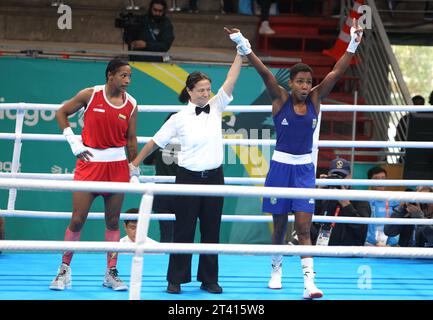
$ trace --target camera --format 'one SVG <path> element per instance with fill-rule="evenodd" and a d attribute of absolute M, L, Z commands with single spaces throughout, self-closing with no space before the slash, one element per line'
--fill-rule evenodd
<path fill-rule="evenodd" d="M 329 174 L 325 179 L 344 179 L 345 177 L 341 175 L 336 173 L 331 173 L 333 174 Z M 332 188 L 337 189 L 341 189 L 341 186 L 337 185 L 328 185 L 330 186 L 326 186 L 324 187 L 328 189 Z"/>
<path fill-rule="evenodd" d="M 120 13 L 118 18 L 115 19 L 115 27 L 117 28 L 130 29 L 139 28 L 142 26 L 143 22 L 143 16 L 130 12 L 128 13 Z"/>
<path fill-rule="evenodd" d="M 135 14 L 130 12 L 128 13 L 120 13 L 118 18 L 115 19 L 115 27 L 124 29 L 123 41 L 128 44 L 128 48 L 130 50 L 129 45 L 132 41 L 137 39 L 140 32 L 144 27 L 144 15 Z"/>

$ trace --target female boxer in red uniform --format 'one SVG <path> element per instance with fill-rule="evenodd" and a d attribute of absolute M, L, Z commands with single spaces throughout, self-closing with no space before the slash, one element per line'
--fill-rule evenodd
<path fill-rule="evenodd" d="M 75 169 L 74 180 L 93 181 L 129 182 L 129 173 L 128 162 L 135 158 L 137 151 L 136 124 L 137 113 L 136 100 L 125 91 L 131 80 L 131 69 L 127 62 L 115 59 L 109 62 L 106 69 L 106 84 L 82 90 L 74 97 L 65 103 L 57 112 L 56 116 L 59 126 L 70 146 L 74 155 L 78 158 Z M 73 212 L 71 220 L 64 237 L 64 241 L 78 241 L 80 237 L 80 232 L 86 220 L 90 208 L 95 198 L 100 195 L 104 197 L 106 230 L 105 235 L 106 241 L 120 241 L 119 220 L 124 194 L 117 194 L 113 193 L 99 194 L 88 192 L 73 192 Z M 63 290 L 71 287 L 71 272 L 70 263 L 74 252 L 64 252 L 58 273 L 49 288 L 53 290 Z M 127 286 L 118 278 L 118 272 L 116 268 L 117 258 L 117 252 L 107 252 L 107 269 L 103 285 L 117 291 L 122 290 L 127 290 Z M 82 141 L 73 133 L 68 121 L 68 116 L 74 113 L 84 107 L 84 124 L 82 132 Z"/>

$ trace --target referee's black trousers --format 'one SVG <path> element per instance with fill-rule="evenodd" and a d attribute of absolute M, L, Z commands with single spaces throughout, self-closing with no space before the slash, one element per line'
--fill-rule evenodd
<path fill-rule="evenodd" d="M 196 196 L 176 196 L 175 201 L 174 208 L 176 219 L 174 225 L 174 243 L 193 243 L 194 239 L 197 219 L 198 217 L 200 221 L 200 225 L 201 243 L 219 243 L 221 217 L 224 199 L 223 197 Z M 176 179 L 176 184 L 185 184 L 220 185 L 224 184 L 224 179 L 222 167 L 206 172 L 202 174 L 179 167 Z M 168 282 L 176 284 L 186 283 L 191 281 L 191 266 L 192 254 L 171 254 L 169 262 L 167 277 Z M 208 283 L 216 283 L 218 280 L 218 255 L 201 254 L 199 260 L 197 279 L 198 281 Z"/>

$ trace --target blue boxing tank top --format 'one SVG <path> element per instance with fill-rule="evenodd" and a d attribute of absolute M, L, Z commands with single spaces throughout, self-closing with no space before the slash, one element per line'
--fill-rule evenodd
<path fill-rule="evenodd" d="M 307 111 L 305 115 L 299 115 L 295 113 L 292 98 L 290 95 L 287 101 L 286 101 L 281 109 L 273 118 L 276 131 L 277 139 L 275 150 L 296 155 L 307 154 L 312 153 L 313 136 L 318 120 L 314 105 L 309 97 L 306 98 Z"/>

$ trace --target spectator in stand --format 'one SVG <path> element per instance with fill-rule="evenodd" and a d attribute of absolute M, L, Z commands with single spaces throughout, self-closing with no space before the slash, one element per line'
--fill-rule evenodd
<path fill-rule="evenodd" d="M 371 224 L 368 225 L 367 238 L 365 244 L 367 246 L 398 246 L 398 236 L 394 237 L 387 237 L 384 233 L 384 225 Z M 371 217 L 380 218 L 389 218 L 394 208 L 400 204 L 396 201 L 390 200 L 391 201 L 374 200 L 370 200 L 371 213 Z M 375 166 L 368 171 L 367 175 L 369 179 L 376 180 L 380 180 L 387 179 L 387 172 L 383 167 Z M 381 186 L 372 186 L 368 189 L 379 191 L 385 191 L 385 187 Z"/>
<path fill-rule="evenodd" d="M 363 246 L 367 235 L 367 225 L 361 224 L 335 223 L 313 223 L 311 227 L 311 234 L 312 244 L 334 246 Z M 369 202 L 365 201 L 335 200 L 316 200 L 315 215 L 354 217 L 370 217 L 371 211 Z M 320 179 L 351 179 L 350 162 L 342 158 L 337 158 L 332 161 L 329 170 L 328 175 L 324 174 L 320 175 Z M 348 186 L 339 185 L 337 186 L 330 186 L 325 188 L 345 190 L 351 188 Z"/>
<path fill-rule="evenodd" d="M 425 7 L 424 20 L 427 21 L 433 21 L 433 1 L 426 1 L 425 3 Z M 433 103 L 431 102 L 429 103 L 433 105 Z M 432 93 L 433 95 L 433 90 Z"/>
<path fill-rule="evenodd" d="M 397 141 L 406 141 L 408 132 L 409 120 L 409 114 L 411 113 L 408 113 L 403 116 L 400 119 L 396 128 L 396 134 L 394 140 Z M 421 95 L 417 95 L 413 97 L 412 96 L 412 101 L 413 105 L 423 105 L 425 104 L 425 100 Z M 399 159 L 400 163 L 404 162 L 404 157 L 402 154 Z M 401 152 L 405 152 L 405 148 L 401 148 Z"/>
<path fill-rule="evenodd" d="M 430 225 L 411 225 L 385 225 L 384 230 L 385 235 L 390 236 L 399 236 L 399 246 L 404 247 L 433 247 L 433 227 Z M 411 203 L 405 202 L 394 209 L 391 218 L 396 218 L 433 219 L 433 203 Z M 433 192 L 432 188 L 425 186 L 418 186 L 416 192 Z M 412 191 L 410 188 L 405 191 Z"/>
<path fill-rule="evenodd" d="M 220 6 L 221 14 L 233 13 L 237 13 L 236 5 L 234 0 L 220 0 Z"/>
<path fill-rule="evenodd" d="M 198 0 L 189 0 L 189 7 L 188 11 L 191 13 L 199 13 L 198 4 Z"/>
<path fill-rule="evenodd" d="M 429 96 L 429 101 L 428 101 L 430 105 L 433 105 L 433 92 L 432 90 Z"/>
<path fill-rule="evenodd" d="M 270 8 L 272 1 L 273 0 L 257 0 L 260 6 L 261 10 L 261 23 L 259 29 L 259 34 L 264 35 L 270 35 L 275 34 L 275 31 L 270 27 L 269 22 L 269 16 Z"/>
<path fill-rule="evenodd" d="M 171 6 L 169 10 L 171 12 L 180 12 L 181 10 L 181 8 L 179 4 L 179 0 L 171 0 Z"/>
<path fill-rule="evenodd" d="M 405 141 L 405 140 L 407 133 L 408 124 L 409 118 L 409 113 L 407 113 L 407 114 L 401 117 L 397 126 L 396 130 L 395 141 Z M 425 104 L 425 100 L 421 95 L 417 95 L 413 97 L 412 96 L 412 101 L 413 105 L 423 105 Z"/>
<path fill-rule="evenodd" d="M 167 52 L 170 48 L 174 40 L 174 35 L 172 23 L 166 15 L 167 4 L 165 0 L 151 0 L 149 7 L 148 13 L 142 17 L 140 27 L 129 30 L 125 33 L 125 42 L 127 43 L 130 50 L 137 51 Z M 137 56 L 136 61 L 143 61 L 142 59 L 138 60 L 141 56 Z"/>

